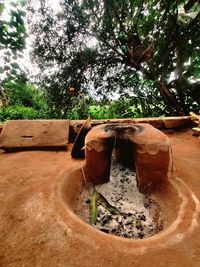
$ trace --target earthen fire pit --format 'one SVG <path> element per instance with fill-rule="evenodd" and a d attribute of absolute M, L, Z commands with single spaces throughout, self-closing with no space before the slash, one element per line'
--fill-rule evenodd
<path fill-rule="evenodd" d="M 86 158 L 84 167 L 84 171 L 86 179 L 93 182 L 95 184 L 104 183 L 109 181 L 111 161 L 111 156 L 114 152 L 116 160 L 128 165 L 136 170 L 137 176 L 138 187 L 141 192 L 151 191 L 162 186 L 162 184 L 166 183 L 171 174 L 172 168 L 172 160 L 171 149 L 168 137 L 163 133 L 152 126 L 148 124 L 108 124 L 94 127 L 87 135 L 85 141 L 85 156 Z"/>
<path fill-rule="evenodd" d="M 159 232 L 163 227 L 161 212 L 159 204 L 156 200 L 142 194 L 138 190 L 144 193 L 149 193 L 156 190 L 162 190 L 168 182 L 168 180 L 171 176 L 172 166 L 172 160 L 170 143 L 168 137 L 160 131 L 148 124 L 121 124 L 109 124 L 96 126 L 88 133 L 85 139 L 85 163 L 82 169 L 84 179 L 86 184 L 83 187 L 79 200 L 77 211 L 78 216 L 88 223 L 90 223 L 102 231 L 124 237 L 133 238 L 141 238 L 148 237 Z M 102 184 L 102 186 L 93 187 L 98 184 Z M 110 175 L 111 167 L 112 165 L 112 175 Z"/>
<path fill-rule="evenodd" d="M 77 210 L 78 200 L 85 182 L 83 175 L 82 168 L 87 172 L 87 161 L 72 159 L 70 153 L 71 143 L 67 151 L 26 151 L 6 153 L 1 149 L 0 156 L 0 221 L 0 266 L 7 266 L 142 266 L 200 266 L 200 261 L 199 257 L 200 245 L 199 237 L 200 233 L 199 218 L 200 206 L 199 201 L 200 197 L 199 170 L 200 147 L 199 140 L 191 135 L 190 131 L 177 131 L 178 119 L 172 121 L 175 126 L 166 133 L 170 141 L 173 154 L 173 164 L 174 168 L 171 176 L 165 176 L 166 180 L 158 188 L 151 187 L 147 189 L 160 205 L 163 222 L 163 230 L 153 236 L 142 239 L 125 238 L 105 233 L 96 229 L 77 216 Z M 70 135 L 74 136 L 78 122 L 70 122 Z M 164 125 L 163 121 L 159 124 L 157 119 L 154 124 Z"/>

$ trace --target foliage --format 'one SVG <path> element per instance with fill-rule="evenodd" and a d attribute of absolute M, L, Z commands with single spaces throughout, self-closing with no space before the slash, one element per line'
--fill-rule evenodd
<path fill-rule="evenodd" d="M 70 100 L 72 101 L 71 107 L 68 111 L 68 115 L 69 119 L 87 119 L 89 114 L 89 100 L 84 97 L 74 97 Z"/>
<path fill-rule="evenodd" d="M 0 121 L 10 120 L 10 119 L 14 120 L 27 119 L 34 119 L 45 118 L 46 116 L 45 112 L 38 111 L 33 108 L 29 107 L 19 106 L 14 106 L 9 107 L 4 107 L 0 108 Z"/>
<path fill-rule="evenodd" d="M 144 98 L 142 102 L 136 97 L 132 98 L 122 97 L 118 99 L 114 100 L 106 100 L 106 99 L 99 101 L 94 101 L 91 99 L 85 97 L 79 98 L 73 98 L 73 102 L 72 106 L 68 112 L 67 115 L 69 119 L 86 119 L 90 115 L 92 119 L 102 119 L 125 118 L 135 118 L 153 116 L 159 116 L 164 115 L 162 105 L 159 106 L 157 103 L 150 105 L 146 103 Z"/>
<path fill-rule="evenodd" d="M 107 105 L 94 105 L 90 106 L 89 110 L 89 114 L 90 112 L 92 118 L 99 119 L 105 119 L 110 118 L 108 119 L 117 118 L 122 118 L 141 117 L 142 115 L 141 106 L 136 106 L 138 107 L 133 106 L 128 99 L 119 99 L 117 100 L 108 102 Z"/>
<path fill-rule="evenodd" d="M 25 13 L 23 9 L 24 1 L 7 1 L 0 4 L 0 54 L 1 58 L 0 63 L 1 63 L 0 70 L 0 83 L 7 77 L 13 78 L 21 73 L 20 72 L 18 61 L 17 61 L 19 57 L 22 57 L 22 51 L 25 47 L 25 43 L 26 33 L 24 21 Z"/>
<path fill-rule="evenodd" d="M 4 121 L 10 119 L 18 120 L 19 119 L 54 119 L 63 118 L 63 114 L 60 110 L 49 108 L 44 92 L 41 88 L 37 89 L 33 84 L 28 83 L 20 79 L 13 81 L 8 81 L 4 83 L 4 87 L 7 93 L 8 99 L 7 105 L 0 106 L 0 121 Z"/>
<path fill-rule="evenodd" d="M 0 122 L 2 122 L 6 120 L 20 120 L 27 119 L 31 120 L 40 119 L 60 119 L 64 118 L 62 114 L 59 110 L 53 110 L 48 108 L 46 109 L 39 109 L 37 110 L 31 107 L 17 106 L 11 106 L 9 107 L 1 107 L 0 110 Z"/>
<path fill-rule="evenodd" d="M 40 88 L 41 89 L 36 89 L 36 87 L 32 84 L 22 81 L 20 79 L 16 79 L 18 80 L 6 82 L 4 83 L 4 87 L 7 91 L 10 98 L 10 100 L 9 105 L 14 106 L 18 106 L 31 107 L 35 109 L 46 109 L 47 107 L 47 103 L 45 100 L 44 95 L 44 91 Z"/>
<path fill-rule="evenodd" d="M 196 16 L 187 21 L 184 25 L 180 24 L 180 17 L 179 6 L 175 0 L 141 0 L 102 0 L 87 0 L 81 1 L 61 0 L 61 9 L 55 13 L 48 5 L 48 1 L 43 0 L 38 11 L 32 7 L 32 12 L 38 13 L 38 19 L 32 22 L 32 33 L 35 35 L 33 57 L 42 70 L 50 70 L 41 78 L 48 89 L 53 105 L 66 110 L 70 108 L 71 96 L 69 88 L 74 87 L 73 97 L 78 95 L 80 90 L 85 92 L 92 90 L 101 95 L 116 91 L 130 95 L 136 94 L 140 102 L 144 100 L 138 92 L 142 89 L 146 95 L 145 89 L 154 87 L 152 98 L 157 98 L 157 105 L 165 106 L 160 99 L 164 99 L 168 112 L 181 114 L 186 113 L 192 108 L 198 109 L 200 104 L 199 91 L 198 86 L 199 73 L 198 69 L 199 63 L 199 53 L 200 23 L 199 4 L 198 0 L 179 1 L 186 15 L 195 7 Z M 148 105 L 154 105 L 151 99 L 147 98 Z M 145 81 L 146 86 L 144 87 L 140 80 Z"/>
<path fill-rule="evenodd" d="M 6 1 L 0 4 L 0 107 L 3 105 L 8 105 L 10 98 L 8 94 L 7 90 L 4 86 L 5 80 L 9 80 L 14 79 L 22 73 L 22 70 L 20 69 L 19 58 L 23 56 L 22 52 L 25 47 L 25 42 L 26 34 L 24 20 L 25 13 L 23 9 L 24 4 L 22 0 L 20 1 Z"/>

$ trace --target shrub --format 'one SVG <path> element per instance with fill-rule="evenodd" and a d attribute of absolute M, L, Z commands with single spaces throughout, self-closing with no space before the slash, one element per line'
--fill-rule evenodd
<path fill-rule="evenodd" d="M 40 89 L 39 91 L 34 85 L 17 80 L 18 81 L 11 81 L 4 83 L 4 86 L 8 92 L 10 98 L 10 102 L 9 105 L 12 106 L 18 106 L 31 107 L 35 109 L 47 108 L 47 103 L 44 96 L 44 91 Z"/>

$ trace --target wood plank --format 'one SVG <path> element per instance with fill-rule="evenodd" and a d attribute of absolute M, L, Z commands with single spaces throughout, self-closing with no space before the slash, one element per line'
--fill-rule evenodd
<path fill-rule="evenodd" d="M 10 121 L 7 121 L 4 125 L 3 129 L 0 136 L 0 147 L 7 148 L 33 147 L 64 147 L 68 144 L 69 128 L 69 120 L 14 120 Z"/>

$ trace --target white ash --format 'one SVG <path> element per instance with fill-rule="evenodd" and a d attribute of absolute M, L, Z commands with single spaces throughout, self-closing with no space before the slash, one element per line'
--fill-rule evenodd
<path fill-rule="evenodd" d="M 107 200 L 110 204 L 114 206 L 123 213 L 129 213 L 138 211 L 142 212 L 146 211 L 144 204 L 146 199 L 145 195 L 140 193 L 137 187 L 136 176 L 135 172 L 133 170 L 126 168 L 119 164 L 113 161 L 111 168 L 110 181 L 104 184 L 96 186 L 96 190 L 104 196 L 105 196 Z"/>
<path fill-rule="evenodd" d="M 104 196 L 109 203 L 120 212 L 118 214 L 114 214 L 109 211 L 101 201 L 101 199 L 98 200 L 98 215 L 96 224 L 94 227 L 107 233 L 129 238 L 143 238 L 151 236 L 162 230 L 162 223 L 159 205 L 156 201 L 138 191 L 135 172 L 132 170 L 124 167 L 120 164 L 113 161 L 111 167 L 110 182 L 101 185 L 95 186 L 97 192 Z M 89 200 L 92 193 L 91 189 L 86 188 L 83 192 L 79 203 L 82 203 L 82 208 L 78 207 L 77 212 L 80 217 L 87 222 L 89 222 Z M 84 208 L 86 212 L 82 212 Z"/>

